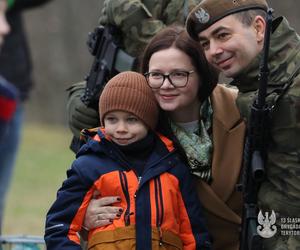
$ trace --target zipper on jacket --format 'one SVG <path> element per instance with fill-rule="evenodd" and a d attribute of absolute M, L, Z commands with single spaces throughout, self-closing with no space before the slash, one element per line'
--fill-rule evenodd
<path fill-rule="evenodd" d="M 138 182 L 138 187 L 136 191 L 135 192 L 134 197 L 136 200 L 138 190 L 139 188 L 140 183 L 142 179 L 142 176 L 137 176 Z"/>
<path fill-rule="evenodd" d="M 130 199 L 128 189 L 128 183 L 126 174 L 122 171 L 119 171 L 120 182 L 121 182 L 123 193 L 124 193 L 127 205 L 127 207 L 125 211 L 124 216 L 125 226 L 129 226 L 130 224 Z"/>
<path fill-rule="evenodd" d="M 139 185 L 138 189 L 139 187 L 140 189 L 140 184 L 143 184 L 153 178 L 149 178 L 148 176 L 148 172 L 153 170 L 151 169 L 153 168 L 160 162 L 164 160 L 174 154 L 177 150 L 176 149 L 168 153 L 154 162 L 152 162 L 150 166 L 149 166 L 145 169 L 144 170 L 144 171 L 141 178 L 139 179 L 139 176 L 136 174 L 138 178 L 138 180 L 140 180 Z M 147 179 L 145 180 L 147 181 L 143 181 L 143 183 L 142 182 L 142 178 L 143 180 Z"/>
<path fill-rule="evenodd" d="M 155 185 L 155 193 L 156 211 L 156 224 L 159 234 L 159 245 L 162 246 L 162 231 L 161 227 L 163 220 L 164 211 L 163 204 L 162 190 L 160 177 L 158 177 L 154 179 Z"/>
<path fill-rule="evenodd" d="M 138 176 L 137 179 L 138 177 L 138 183 L 139 185 L 142 179 L 142 176 Z"/>

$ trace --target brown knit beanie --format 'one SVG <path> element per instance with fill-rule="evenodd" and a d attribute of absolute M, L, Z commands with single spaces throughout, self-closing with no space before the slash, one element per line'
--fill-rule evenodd
<path fill-rule="evenodd" d="M 200 32 L 206 29 L 219 20 L 231 14 L 252 9 L 261 9 L 267 11 L 268 7 L 266 0 L 202 0 L 202 2 L 195 7 L 190 13 L 187 18 L 186 27 L 187 31 L 192 38 L 197 41 L 199 40 L 198 35 Z"/>
<path fill-rule="evenodd" d="M 108 81 L 100 97 L 99 102 L 99 110 L 100 120 L 103 127 L 104 125 L 104 117 L 108 112 L 117 110 L 129 112 L 133 114 L 143 121 L 147 126 L 153 130 L 155 129 L 157 123 L 159 110 L 156 100 L 151 88 L 148 85 L 145 77 L 141 74 L 135 72 L 127 71 L 118 74 Z"/>

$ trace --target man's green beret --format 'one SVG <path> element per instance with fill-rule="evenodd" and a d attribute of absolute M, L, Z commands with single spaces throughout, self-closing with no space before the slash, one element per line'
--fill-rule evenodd
<path fill-rule="evenodd" d="M 200 32 L 206 29 L 213 24 L 224 17 L 235 13 L 252 9 L 262 9 L 267 11 L 268 7 L 266 0 L 204 0 L 194 8 L 190 13 L 187 18 L 186 25 L 187 31 L 192 38 L 199 41 L 198 35 Z"/>

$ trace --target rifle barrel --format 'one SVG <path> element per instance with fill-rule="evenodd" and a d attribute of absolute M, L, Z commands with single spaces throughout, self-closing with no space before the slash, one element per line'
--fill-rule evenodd
<path fill-rule="evenodd" d="M 258 109 L 260 109 L 264 108 L 267 91 L 267 86 L 269 71 L 268 64 L 269 50 L 270 40 L 272 25 L 272 18 L 273 9 L 269 8 L 267 12 L 266 21 L 266 26 L 264 40 L 263 51 L 263 55 L 262 62 L 260 68 L 260 83 L 259 87 L 257 103 L 256 104 Z"/>

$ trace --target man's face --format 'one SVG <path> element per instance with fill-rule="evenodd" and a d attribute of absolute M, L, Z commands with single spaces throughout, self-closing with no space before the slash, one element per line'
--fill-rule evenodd
<path fill-rule="evenodd" d="M 200 42 L 204 49 L 207 60 L 228 77 L 236 77 L 243 69 L 249 65 L 252 60 L 256 57 L 261 50 L 263 45 L 264 27 L 264 21 L 262 17 L 256 17 L 252 24 L 249 26 L 244 25 L 233 15 L 229 15 L 218 21 L 205 30 L 199 33 Z"/>
<path fill-rule="evenodd" d="M 10 28 L 8 24 L 6 19 L 5 14 L 7 8 L 7 4 L 6 1 L 2 0 L 0 0 L 0 49 L 3 42 L 5 35 L 9 34 Z"/>

